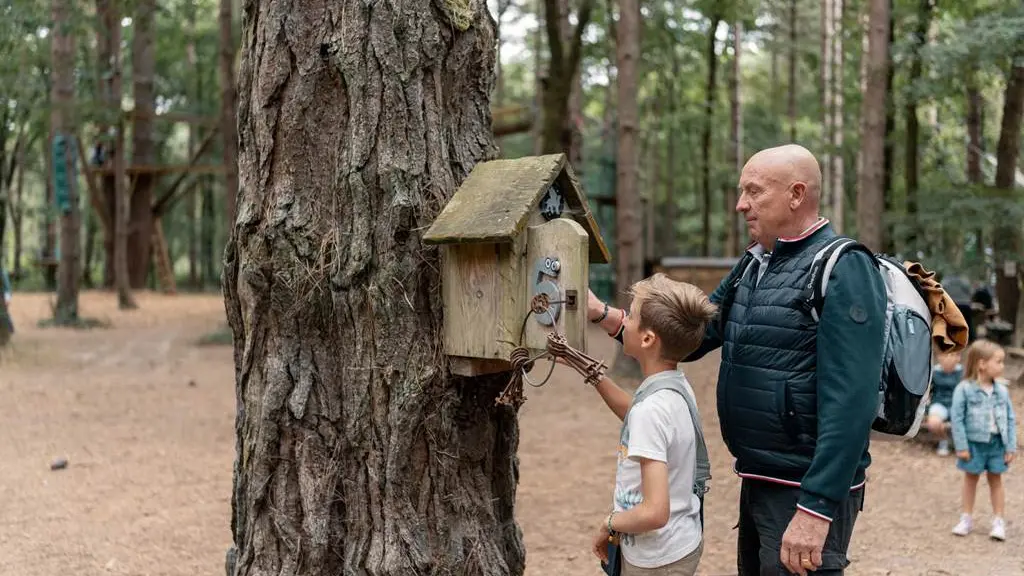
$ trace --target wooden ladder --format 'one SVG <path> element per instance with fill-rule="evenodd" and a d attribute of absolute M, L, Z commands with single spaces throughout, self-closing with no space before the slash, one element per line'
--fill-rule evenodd
<path fill-rule="evenodd" d="M 161 220 L 158 218 L 153 220 L 153 231 L 152 242 L 157 275 L 162 291 L 168 294 L 176 294 L 176 283 L 173 268 L 170 261 L 169 250 L 163 231 Z"/>

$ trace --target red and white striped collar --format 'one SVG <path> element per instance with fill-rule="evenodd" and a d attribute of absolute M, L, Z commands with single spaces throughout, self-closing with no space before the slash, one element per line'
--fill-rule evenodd
<path fill-rule="evenodd" d="M 817 221 L 804 230 L 796 236 L 792 237 L 781 237 L 777 238 L 777 242 L 794 242 L 806 239 L 813 234 L 829 224 L 829 219 L 820 216 Z M 766 251 L 756 241 L 749 244 L 745 250 L 752 251 L 758 255 L 762 254 Z"/>

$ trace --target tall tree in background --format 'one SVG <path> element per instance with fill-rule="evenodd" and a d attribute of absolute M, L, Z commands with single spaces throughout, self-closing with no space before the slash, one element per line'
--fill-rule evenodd
<path fill-rule="evenodd" d="M 1024 275 L 1021 270 L 1024 265 L 1021 256 L 1024 251 L 1021 220 L 1011 217 L 1000 219 L 995 228 L 993 246 L 1000 268 L 997 272 L 996 290 L 1002 319 L 1015 324 L 1016 329 L 1014 337 L 1015 345 L 1020 347 L 1024 340 L 1024 308 L 1020 280 Z M 1024 49 L 1020 43 L 1008 73 L 1002 114 L 1000 134 L 996 152 L 997 160 L 995 187 L 1007 191 L 1007 197 L 1015 197 L 1015 180 L 1020 149 L 1022 118 L 1024 114 Z M 1024 43 L 1024 32 L 1019 37 Z"/>
<path fill-rule="evenodd" d="M 906 210 L 910 233 L 905 240 L 912 247 L 916 247 L 916 237 L 918 204 L 919 158 L 919 125 L 917 105 L 920 89 L 917 83 L 922 76 L 923 64 L 922 49 L 926 46 L 934 0 L 920 0 L 915 31 L 911 66 L 908 78 L 908 87 L 905 108 L 906 131 L 904 176 L 905 180 Z"/>
<path fill-rule="evenodd" d="M 515 410 L 494 404 L 509 374 L 465 379 L 449 375 L 440 345 L 442 321 L 438 252 L 423 246 L 420 237 L 476 163 L 495 155 L 488 100 L 494 83 L 495 27 L 484 3 L 439 3 L 427 0 L 375 4 L 346 0 L 322 6 L 260 2 L 243 10 L 242 57 L 239 72 L 239 190 L 237 224 L 226 248 L 223 287 L 233 340 L 238 404 L 231 524 L 234 547 L 227 555 L 227 572 L 232 575 L 438 574 L 521 575 L 526 557 L 513 513 L 516 485 L 518 428 Z"/>
<path fill-rule="evenodd" d="M 78 201 L 76 169 L 78 146 L 75 136 L 74 91 L 74 44 L 72 20 L 73 3 L 68 0 L 52 0 L 52 28 L 51 43 L 53 76 L 50 115 L 50 148 L 53 155 L 53 184 L 60 214 L 61 229 L 58 267 L 57 300 L 54 320 L 57 325 L 75 324 L 78 319 L 78 297 L 80 274 L 80 211 Z"/>
<path fill-rule="evenodd" d="M 223 160 L 225 168 L 225 208 L 229 235 L 233 229 L 235 217 L 238 188 L 238 172 L 237 149 L 238 142 L 237 125 L 237 96 L 234 70 L 235 56 L 235 44 L 233 30 L 233 0 L 219 0 L 218 22 L 219 26 L 219 37 L 218 67 L 221 97 L 220 129 L 223 140 Z"/>
<path fill-rule="evenodd" d="M 133 289 L 145 289 L 152 254 L 153 218 L 152 212 L 153 194 L 156 178 L 151 168 L 157 161 L 157 152 L 154 137 L 154 126 L 156 103 L 156 95 L 154 87 L 155 71 L 155 29 L 156 0 L 136 0 L 134 16 L 132 20 L 132 73 L 134 106 L 132 132 L 132 162 L 136 171 L 133 175 L 134 186 L 131 192 L 130 208 L 131 212 L 128 234 L 128 253 L 130 284 Z"/>
<path fill-rule="evenodd" d="M 724 215 L 726 219 L 726 256 L 734 257 L 740 255 L 740 223 L 738 215 L 735 210 L 737 189 L 740 175 L 744 163 L 742 141 L 742 110 L 740 94 L 742 39 L 742 21 L 738 19 L 733 26 L 733 57 L 729 75 L 730 113 L 730 134 L 729 157 L 732 174 L 725 186 L 725 210 Z"/>
<path fill-rule="evenodd" d="M 843 21 L 845 0 L 828 0 L 832 11 L 830 21 L 831 27 L 830 34 L 831 46 L 829 51 L 830 61 L 830 76 L 832 87 L 829 92 L 829 115 L 831 119 L 829 123 L 830 136 L 829 155 L 829 164 L 832 223 L 837 232 L 842 233 L 845 224 L 844 145 L 844 91 L 845 87 L 844 76 L 844 34 Z"/>
<path fill-rule="evenodd" d="M 642 240 L 639 190 L 638 127 L 638 73 L 640 50 L 640 9 L 638 0 L 618 0 L 619 12 L 616 25 L 617 113 L 618 122 L 616 164 L 616 267 L 617 301 L 620 307 L 628 307 L 627 288 L 642 278 Z"/>
<path fill-rule="evenodd" d="M 544 0 L 544 19 L 547 33 L 546 37 L 549 49 L 548 69 L 542 84 L 541 143 L 541 153 L 551 153 L 564 152 L 571 156 L 573 140 L 573 131 L 570 104 L 574 84 L 578 82 L 579 68 L 583 50 L 583 33 L 590 20 L 594 0 L 582 0 L 577 16 L 577 23 L 568 41 L 564 41 L 569 35 L 564 33 L 570 28 L 568 14 L 562 15 L 562 7 L 568 8 L 568 3 L 563 0 Z"/>
<path fill-rule="evenodd" d="M 711 208 L 712 170 L 711 170 L 713 122 L 716 88 L 717 55 L 716 50 L 716 33 L 721 21 L 718 3 L 711 8 L 710 23 L 707 34 L 707 77 L 705 91 L 704 119 L 702 137 L 702 152 L 703 156 L 702 167 L 702 230 L 701 255 L 705 257 L 710 256 L 711 246 Z"/>
<path fill-rule="evenodd" d="M 796 133 L 797 125 L 797 83 L 798 49 L 797 23 L 798 19 L 798 0 L 790 0 L 789 21 L 789 63 L 788 102 L 789 132 L 790 141 L 795 143 L 797 137 Z"/>
<path fill-rule="evenodd" d="M 861 57 L 865 58 L 865 87 L 861 109 L 861 144 L 857 204 L 857 227 L 859 240 L 872 250 L 881 251 L 884 242 L 882 221 L 884 204 L 883 190 L 886 90 L 886 80 L 889 63 L 889 52 L 888 47 L 890 16 L 889 0 L 869 0 L 868 51 Z"/>

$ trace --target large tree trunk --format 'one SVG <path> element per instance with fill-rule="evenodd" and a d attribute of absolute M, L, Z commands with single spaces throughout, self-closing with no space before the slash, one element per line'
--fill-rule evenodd
<path fill-rule="evenodd" d="M 568 14 L 562 15 L 560 10 L 568 4 L 562 0 L 544 0 L 544 20 L 547 32 L 546 37 L 549 48 L 549 58 L 547 72 L 543 82 L 542 107 L 541 153 L 565 152 L 572 161 L 573 130 L 570 103 L 575 85 L 579 83 L 579 66 L 582 56 L 583 33 L 590 19 L 594 0 L 582 0 L 577 16 L 577 24 L 570 34 L 564 33 L 568 27 Z M 569 42 L 562 40 L 569 35 Z"/>
<path fill-rule="evenodd" d="M 156 161 L 156 151 L 154 139 L 155 94 L 154 89 L 155 61 L 155 47 L 154 24 L 156 9 L 156 0 L 136 0 L 133 23 L 132 64 L 134 111 L 132 157 L 134 165 L 153 165 Z M 153 219 L 152 213 L 153 191 L 156 179 L 152 172 L 136 172 L 134 176 L 134 188 L 131 194 L 131 220 L 128 239 L 128 253 L 130 281 L 132 289 L 144 289 L 149 271 L 152 251 Z"/>
<path fill-rule="evenodd" d="M 895 129 L 895 111 L 894 100 L 892 95 L 893 89 L 895 65 L 891 58 L 891 48 L 894 38 L 893 24 L 894 20 L 890 5 L 887 50 L 887 57 L 888 63 L 886 76 L 884 108 L 885 114 L 883 143 L 883 176 L 882 193 L 884 201 L 883 221 L 889 218 L 895 212 L 894 195 L 892 189 L 892 181 L 894 170 L 895 154 L 893 133 Z M 882 245 L 885 252 L 890 254 L 894 253 L 896 240 L 892 221 L 883 223 L 882 230 Z"/>
<path fill-rule="evenodd" d="M 41 255 L 46 264 L 44 268 L 44 283 L 49 292 L 57 289 L 57 267 L 49 265 L 57 256 L 57 242 L 56 223 L 52 215 L 55 205 L 54 190 L 52 174 L 53 170 L 51 138 L 45 138 L 40 141 L 44 160 L 44 168 L 47 175 L 45 179 L 45 192 L 44 215 L 40 222 L 41 226 L 42 246 Z"/>
<path fill-rule="evenodd" d="M 906 209 L 911 231 L 907 238 L 908 249 L 917 250 L 918 172 L 918 156 L 919 124 L 917 113 L 916 84 L 922 75 L 923 61 L 921 52 L 926 45 L 933 0 L 920 0 L 914 48 L 908 82 L 911 88 L 908 95 L 905 108 L 906 123 L 905 164 L 904 174 L 905 178 Z"/>
<path fill-rule="evenodd" d="M 642 259 L 641 220 L 638 184 L 639 177 L 637 140 L 638 136 L 638 73 L 640 50 L 640 11 L 638 0 L 619 0 L 619 16 L 616 26 L 616 45 L 618 122 L 616 164 L 616 262 L 616 289 L 619 307 L 626 307 L 628 302 L 627 288 L 642 278 Z"/>
<path fill-rule="evenodd" d="M 97 23 L 96 29 L 98 70 L 100 74 L 97 84 L 97 100 L 103 104 L 102 112 L 98 124 L 98 143 L 103 150 L 101 166 L 112 167 L 114 163 L 114 155 L 123 154 L 122 150 L 115 147 L 116 137 L 113 132 L 119 124 L 120 112 L 120 80 L 116 81 L 117 91 L 115 92 L 115 74 L 120 74 L 120 38 L 119 13 L 113 0 L 96 0 Z M 105 213 L 100 220 L 106 223 L 103 231 L 104 263 L 103 286 L 107 288 L 115 287 L 115 250 L 116 228 L 118 224 L 116 213 L 116 174 L 112 172 L 103 172 L 100 181 L 101 204 Z"/>
<path fill-rule="evenodd" d="M 24 177 L 26 166 L 25 149 L 31 146 L 31 143 L 19 149 L 18 171 L 14 193 L 14 202 L 11 213 L 14 229 L 13 280 L 19 280 L 23 277 L 22 264 L 24 203 L 23 201 Z"/>
<path fill-rule="evenodd" d="M 1020 282 L 1024 245 L 1022 241 L 1022 222 L 1016 218 L 1004 218 L 999 220 L 994 230 L 993 245 L 997 261 L 1001 263 L 997 275 L 996 289 L 1000 307 L 1000 318 L 1011 323 L 1017 323 L 1022 296 Z M 1024 64 L 1020 64 L 1020 57 L 1024 55 L 1018 51 L 1016 65 L 1012 67 L 1008 75 L 999 139 L 996 152 L 997 160 L 995 188 L 1012 191 L 1015 185 L 1020 145 L 1022 118 L 1024 114 Z M 1020 346 L 1024 341 L 1024 326 L 1015 324 L 1014 344 Z M 1008 196 L 1012 198 L 1012 192 Z"/>
<path fill-rule="evenodd" d="M 844 69 L 843 16 L 845 0 L 831 0 L 833 29 L 831 34 L 832 46 L 830 53 L 832 58 L 831 77 L 833 85 L 830 102 L 831 123 L 830 128 L 831 139 L 830 154 L 830 164 L 831 182 L 830 186 L 832 213 L 831 223 L 837 232 L 842 233 L 845 223 L 844 138 Z"/>
<path fill-rule="evenodd" d="M 984 101 L 978 85 L 977 75 L 974 70 L 968 70 L 966 80 L 966 93 L 967 107 L 966 118 L 968 141 L 966 148 L 966 176 L 969 183 L 977 185 L 984 182 L 981 165 L 984 142 L 982 137 L 983 127 L 982 117 L 984 106 Z M 982 254 L 985 246 L 984 226 L 979 222 L 974 231 L 978 254 Z"/>
<path fill-rule="evenodd" d="M 822 160 L 821 164 L 822 182 L 821 189 L 822 209 L 829 205 L 826 199 L 831 198 L 832 172 L 832 159 L 834 152 L 831 148 L 833 140 L 832 134 L 833 128 L 833 120 L 832 109 L 834 98 L 834 83 L 832 78 L 833 72 L 834 56 L 832 52 L 834 46 L 833 37 L 835 33 L 833 18 L 833 5 L 837 0 L 822 0 L 820 10 L 821 56 L 820 62 L 821 88 L 821 118 L 823 150 L 821 154 Z"/>
<path fill-rule="evenodd" d="M 735 208 L 737 202 L 736 193 L 743 164 L 742 129 L 742 112 L 740 94 L 740 56 L 742 52 L 742 21 L 737 21 L 733 27 L 733 57 L 729 75 L 730 113 L 730 138 L 729 155 L 732 166 L 732 177 L 725 187 L 726 193 L 725 197 L 726 247 L 725 255 L 731 257 L 738 256 L 740 252 L 739 218 Z"/>
<path fill-rule="evenodd" d="M 673 50 L 672 55 L 672 75 L 667 79 L 668 85 L 668 91 L 669 129 L 666 135 L 667 144 L 666 161 L 667 176 L 663 212 L 664 217 L 663 232 L 661 244 L 663 253 L 669 256 L 676 255 L 678 249 L 676 237 L 678 194 L 681 182 L 677 153 L 678 130 L 680 125 L 678 100 L 680 96 L 679 83 L 679 55 Z"/>
<path fill-rule="evenodd" d="M 797 26 L 798 10 L 798 0 L 790 0 L 789 23 L 789 63 L 788 102 L 789 136 L 791 142 L 796 142 L 797 126 L 797 72 L 798 60 L 797 56 L 798 44 Z"/>
<path fill-rule="evenodd" d="M 478 378 L 450 377 L 440 346 L 442 316 L 438 253 L 421 245 L 420 236 L 476 163 L 495 154 L 488 101 L 494 80 L 494 25 L 483 2 L 464 4 L 412 0 L 401 3 L 332 2 L 326 8 L 271 1 L 247 4 L 243 12 L 243 55 L 239 71 L 239 193 L 236 224 L 225 251 L 224 293 L 233 338 L 238 408 L 231 521 L 234 546 L 226 555 L 229 575 L 435 574 L 520 575 L 526 557 L 513 513 L 517 475 L 518 424 L 514 409 L 494 406 L 509 374 Z"/>
<path fill-rule="evenodd" d="M 883 173 L 885 130 L 886 79 L 888 70 L 889 0 L 870 0 L 869 11 L 869 47 L 867 53 L 863 56 L 866 60 L 865 79 L 866 86 L 861 109 L 861 155 L 858 178 L 857 223 L 859 240 L 873 250 L 880 251 L 883 246 L 883 235 L 882 222 L 884 201 L 883 190 Z"/>
<path fill-rule="evenodd" d="M 221 112 L 220 125 L 223 142 L 223 160 L 225 168 L 225 212 L 229 232 L 234 226 L 238 188 L 238 172 L 237 149 L 238 144 L 237 123 L 237 95 L 234 69 L 235 55 L 235 44 L 233 30 L 233 17 L 232 0 L 219 0 L 219 63 L 218 67 L 221 96 Z"/>
<path fill-rule="evenodd" d="M 120 12 L 116 9 L 117 3 L 110 1 L 108 7 L 109 20 L 106 28 L 109 34 L 111 50 L 109 81 L 110 85 L 108 96 L 116 112 L 114 131 L 114 152 L 111 156 L 113 183 L 112 221 L 113 225 L 113 262 L 112 269 L 119 309 L 124 310 L 136 309 L 137 305 L 131 291 L 128 258 L 128 232 L 131 215 L 130 198 L 125 175 L 125 144 L 124 129 L 125 123 L 121 111 L 120 102 L 123 88 L 121 52 L 119 48 L 121 40 Z"/>
<path fill-rule="evenodd" d="M 707 79 L 705 89 L 705 115 L 702 136 L 702 152 L 703 156 L 702 167 L 702 228 L 701 255 L 705 257 L 710 256 L 711 232 L 710 226 L 711 216 L 711 169 L 713 118 L 716 88 L 716 79 L 717 57 L 715 49 L 716 41 L 715 35 L 721 19 L 716 12 L 712 14 L 707 37 Z"/>
<path fill-rule="evenodd" d="M 74 42 L 71 33 L 70 19 L 72 8 L 70 0 L 53 0 L 52 5 L 53 32 L 51 42 L 53 74 L 50 117 L 51 123 L 51 150 L 62 150 L 62 158 L 55 156 L 53 167 L 54 189 L 57 194 L 61 225 L 57 299 L 53 322 L 59 325 L 75 324 L 78 319 L 78 301 L 80 265 L 79 243 L 80 217 L 75 166 L 78 155 L 74 113 Z M 57 179 L 60 172 L 64 174 L 63 178 Z"/>

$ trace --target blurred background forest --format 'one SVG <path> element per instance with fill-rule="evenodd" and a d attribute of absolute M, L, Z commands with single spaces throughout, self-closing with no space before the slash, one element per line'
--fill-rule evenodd
<path fill-rule="evenodd" d="M 730 258 L 745 246 L 745 229 L 734 211 L 739 170 L 753 151 L 797 141 L 817 154 L 824 173 L 825 213 L 841 232 L 857 236 L 868 245 L 992 289 L 1006 323 L 1023 316 L 1020 263 L 1024 230 L 1024 179 L 1019 158 L 1024 90 L 1024 3 L 1018 1 L 858 0 L 673 1 L 625 0 L 487 0 L 500 31 L 498 76 L 492 97 L 493 127 L 502 157 L 565 151 L 577 170 L 616 261 L 592 269 L 592 288 L 605 298 L 667 257 Z M 123 308 L 134 307 L 133 290 L 219 291 L 221 259 L 237 192 L 234 77 L 241 5 L 228 0 L 6 0 L 0 8 L 0 264 L 16 290 L 56 291 L 55 321 L 76 323 L 78 288 L 113 288 Z"/>

